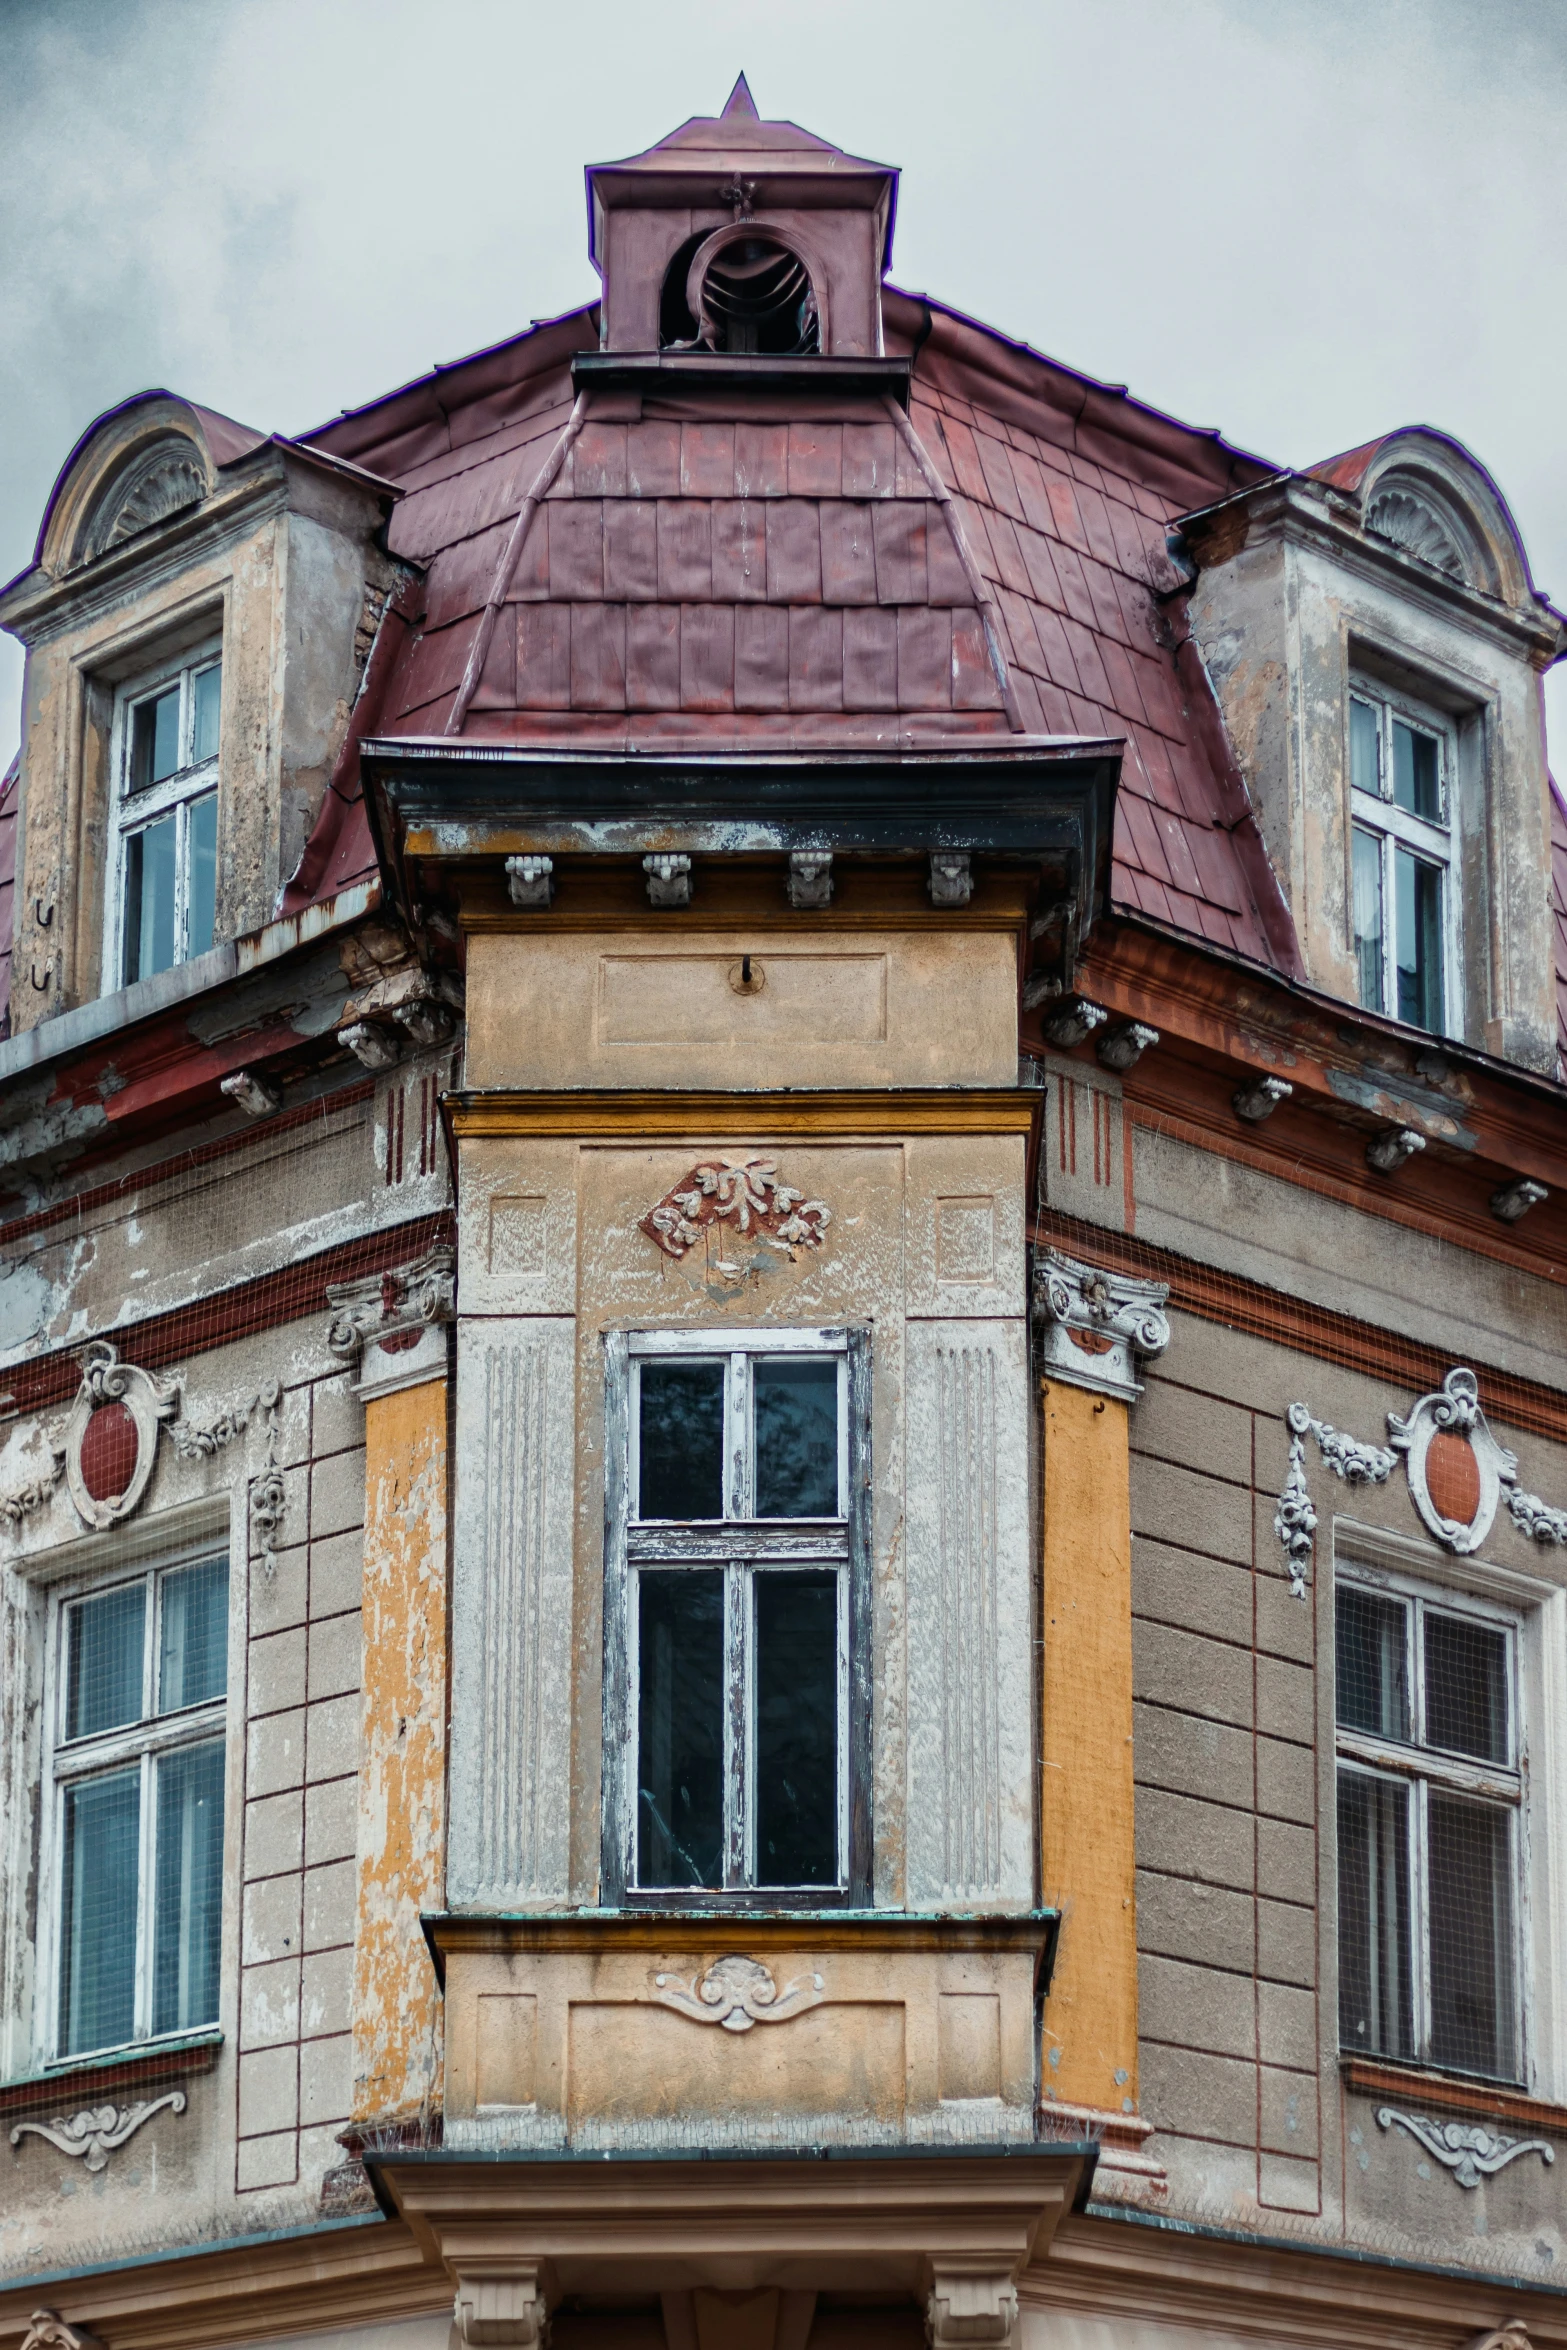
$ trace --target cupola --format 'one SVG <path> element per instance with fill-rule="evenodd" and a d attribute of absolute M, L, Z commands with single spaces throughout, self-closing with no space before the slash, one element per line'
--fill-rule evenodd
<path fill-rule="evenodd" d="M 601 342 L 606 351 L 768 358 L 871 358 L 882 354 L 880 279 L 890 263 L 898 176 L 897 170 L 849 156 L 793 123 L 761 120 L 742 73 L 719 118 L 694 117 L 641 156 L 587 168 L 591 257 L 603 283 Z"/>

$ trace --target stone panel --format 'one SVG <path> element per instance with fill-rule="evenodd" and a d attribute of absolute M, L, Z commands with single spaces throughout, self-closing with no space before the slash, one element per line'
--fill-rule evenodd
<path fill-rule="evenodd" d="M 1200 1787 L 1211 1800 L 1241 1807 L 1250 1806 L 1253 1793 L 1253 1739 L 1245 1729 L 1173 1710 L 1163 1704 L 1138 1703 L 1134 1709 L 1135 1767 L 1137 1782 L 1183 1794 Z"/>
<path fill-rule="evenodd" d="M 966 1906 L 979 1899 L 1026 1907 L 1032 1890 L 1032 1641 L 1019 1633 L 1032 1619 L 1028 1496 L 1027 1343 L 1022 1322 L 918 1322 L 909 1326 L 907 1488 L 909 1656 L 908 1898 L 913 1906 Z"/>
<path fill-rule="evenodd" d="M 461 1323 L 458 1356 L 456 1515 L 452 1615 L 451 1820 L 448 1887 L 453 1905 L 491 1903 L 502 1908 L 565 1895 L 569 1889 L 569 1808 L 564 1794 L 571 1777 L 572 1538 L 574 1477 L 574 1324 L 566 1319 L 495 1318 Z"/>
<path fill-rule="evenodd" d="M 1139 2027 L 1143 2039 L 1164 2041 L 1178 2047 L 1235 2057 L 1255 2058 L 1257 2045 L 1256 1995 L 1252 1978 L 1249 1973 L 1225 1973 L 1211 1967 L 1183 1963 L 1146 1954 L 1139 1961 Z"/>
<path fill-rule="evenodd" d="M 1244 1971 L 1252 1966 L 1254 1946 L 1254 1905 L 1251 1895 L 1140 1867 L 1137 1878 L 1137 1914 L 1139 1950 Z"/>
<path fill-rule="evenodd" d="M 1134 1687 L 1137 1697 L 1190 1713 L 1251 1728 L 1253 1658 L 1248 1650 L 1227 1646 L 1176 1629 L 1133 1620 Z"/>

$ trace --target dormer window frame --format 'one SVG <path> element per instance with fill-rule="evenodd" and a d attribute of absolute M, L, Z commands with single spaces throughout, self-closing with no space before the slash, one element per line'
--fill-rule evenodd
<path fill-rule="evenodd" d="M 121 681 L 115 691 L 110 750 L 111 799 L 104 915 L 103 988 L 111 992 L 195 959 L 210 950 L 216 939 L 216 874 L 221 756 L 223 637 L 218 629 Z M 159 851 L 172 865 L 167 892 L 170 954 L 141 944 L 141 926 L 154 885 L 145 863 L 156 833 Z M 174 766 L 159 769 L 158 724 L 153 715 L 173 694 L 178 697 L 172 716 Z M 216 674 L 216 708 L 205 683 Z M 152 772 L 137 774 L 144 758 Z"/>
<path fill-rule="evenodd" d="M 1351 670 L 1345 712 L 1345 769 L 1349 807 L 1348 943 L 1362 1007 L 1436 1035 L 1462 1035 L 1464 994 L 1461 888 L 1457 867 L 1459 751 L 1457 726 L 1449 713 L 1358 668 Z M 1401 983 L 1401 970 L 1420 972 L 1420 963 L 1400 964 L 1411 914 L 1435 946 L 1434 971 L 1426 960 L 1425 988 L 1437 999 L 1416 1010 Z M 1435 800 L 1424 809 L 1399 796 L 1400 770 L 1416 768 L 1421 747 L 1434 747 L 1434 794 L 1422 790 L 1417 776 L 1408 798 Z M 1436 921 L 1421 915 L 1421 900 L 1430 889 L 1437 895 Z"/>

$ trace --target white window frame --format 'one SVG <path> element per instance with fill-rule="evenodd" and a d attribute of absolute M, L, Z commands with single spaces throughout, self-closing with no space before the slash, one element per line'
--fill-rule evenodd
<path fill-rule="evenodd" d="M 1326 1816 L 1335 1823 L 1339 1762 L 1409 1783 L 1418 1777 L 1454 1791 L 1512 1803 L 1516 1819 L 1513 1839 L 1516 2078 L 1532 2096 L 1560 2102 L 1567 2091 L 1567 1915 L 1567 1591 L 1561 1585 L 1476 1557 L 1457 1559 L 1414 1537 L 1337 1518 L 1333 1528 L 1334 1593 L 1341 1581 L 1390 1597 L 1417 1599 L 1511 1632 L 1512 1768 L 1464 1761 L 1424 1748 L 1405 1747 L 1337 1727 L 1336 1664 L 1329 1671 L 1333 1802 Z M 1412 1869 L 1416 2047 L 1428 2045 L 1427 1894 Z M 1365 2052 L 1366 2062 L 1448 2072 L 1420 2056 L 1403 2060 Z M 1338 2039 L 1336 1957 L 1330 2012 L 1334 2045 Z M 1490 2076 L 1449 2073 L 1452 2078 L 1488 2080 Z M 1412 1825 L 1425 1799 L 1410 1805 Z"/>
<path fill-rule="evenodd" d="M 764 1328 L 612 1332 L 605 1337 L 607 1386 L 605 1772 L 604 1868 L 607 1899 L 663 1904 L 840 1905 L 862 1889 L 868 1868 L 868 1553 L 863 1492 L 868 1489 L 868 1401 L 864 1335 L 847 1329 Z M 726 1883 L 722 1888 L 657 1887 L 638 1883 L 638 1578 L 641 1571 L 682 1565 L 724 1569 L 725 1645 L 731 1692 L 725 1726 Z M 754 1581 L 769 1569 L 837 1570 L 838 1855 L 836 1883 L 825 1887 L 761 1887 L 755 1881 Z M 756 1361 L 802 1352 L 833 1358 L 841 1364 L 838 1386 L 839 1509 L 832 1518 L 769 1520 L 753 1516 L 752 1367 Z M 710 1521 L 646 1521 L 640 1517 L 638 1429 L 641 1366 L 675 1359 L 725 1362 L 725 1515 Z"/>
<path fill-rule="evenodd" d="M 233 1621 L 232 1560 L 227 1533 L 217 1533 L 60 1580 L 47 1593 L 44 1700 L 46 1804 L 38 1935 L 39 2043 L 52 2067 L 75 2067 L 102 2062 L 114 2054 L 180 2041 L 218 2029 L 218 2018 L 161 2034 L 152 2033 L 153 1919 L 157 1867 L 154 1765 L 161 1757 L 189 1746 L 217 1741 L 223 1745 L 225 1878 L 230 1809 L 229 1706 L 233 1683 L 232 1638 L 225 1638 L 225 1689 L 222 1696 L 165 1714 L 155 1714 L 163 1577 L 180 1569 L 222 1556 L 230 1578 L 230 1630 Z M 140 1763 L 138 1885 L 132 2038 L 109 2048 L 67 2051 L 62 2048 L 61 1970 L 64 1952 L 64 1819 L 66 1787 L 133 1762 Z M 64 1736 L 68 1678 L 65 1668 L 66 1623 L 72 1603 L 139 1582 L 152 1588 L 144 1617 L 143 1714 L 139 1722 L 72 1740 Z"/>
<path fill-rule="evenodd" d="M 111 734 L 111 839 L 104 933 L 104 993 L 132 983 L 125 968 L 127 938 L 126 901 L 129 838 L 171 812 L 177 815 L 175 871 L 175 967 L 191 959 L 189 938 L 190 812 L 194 803 L 219 791 L 222 725 L 220 682 L 219 750 L 199 764 L 192 760 L 195 707 L 194 681 L 197 674 L 223 662 L 221 634 L 179 654 L 123 683 L 116 691 Z M 176 683 L 180 691 L 179 737 L 180 765 L 164 780 L 133 793 L 130 787 L 134 711 L 163 693 Z"/>
<path fill-rule="evenodd" d="M 1366 1007 L 1398 1021 L 1396 909 L 1396 849 L 1403 847 L 1440 873 L 1441 1009 L 1432 1034 L 1456 1035 L 1461 1029 L 1463 1003 L 1461 913 L 1456 844 L 1457 737 L 1451 719 L 1429 705 L 1356 673 L 1351 676 L 1345 711 L 1345 773 L 1349 786 L 1349 953 L 1355 958 L 1354 897 L 1354 833 L 1360 829 L 1379 839 L 1383 933 L 1382 1004 Z M 1437 740 L 1441 818 L 1436 822 L 1400 808 L 1393 799 L 1393 725 L 1398 720 Z M 1371 794 L 1354 787 L 1352 703 L 1369 705 L 1377 714 L 1379 792 Z"/>

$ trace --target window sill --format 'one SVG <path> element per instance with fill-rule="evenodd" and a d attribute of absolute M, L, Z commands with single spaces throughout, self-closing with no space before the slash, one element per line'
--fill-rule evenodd
<path fill-rule="evenodd" d="M 1538 2131 L 1567 2134 L 1567 2107 L 1533 2097 L 1519 2088 L 1502 2083 L 1490 2084 L 1474 2076 L 1443 2073 L 1418 2067 L 1345 2054 L 1340 2057 L 1341 2076 L 1346 2090 L 1368 2096 L 1400 2098 L 1451 2112 L 1523 2124 Z"/>
<path fill-rule="evenodd" d="M 120 2092 L 137 2091 L 154 2082 L 205 2073 L 214 2067 L 225 2037 L 218 2026 L 204 2032 L 55 2060 L 23 2078 L 0 2084 L 0 2113 L 60 2104 L 68 2098 L 75 2103 L 120 2100 Z"/>

